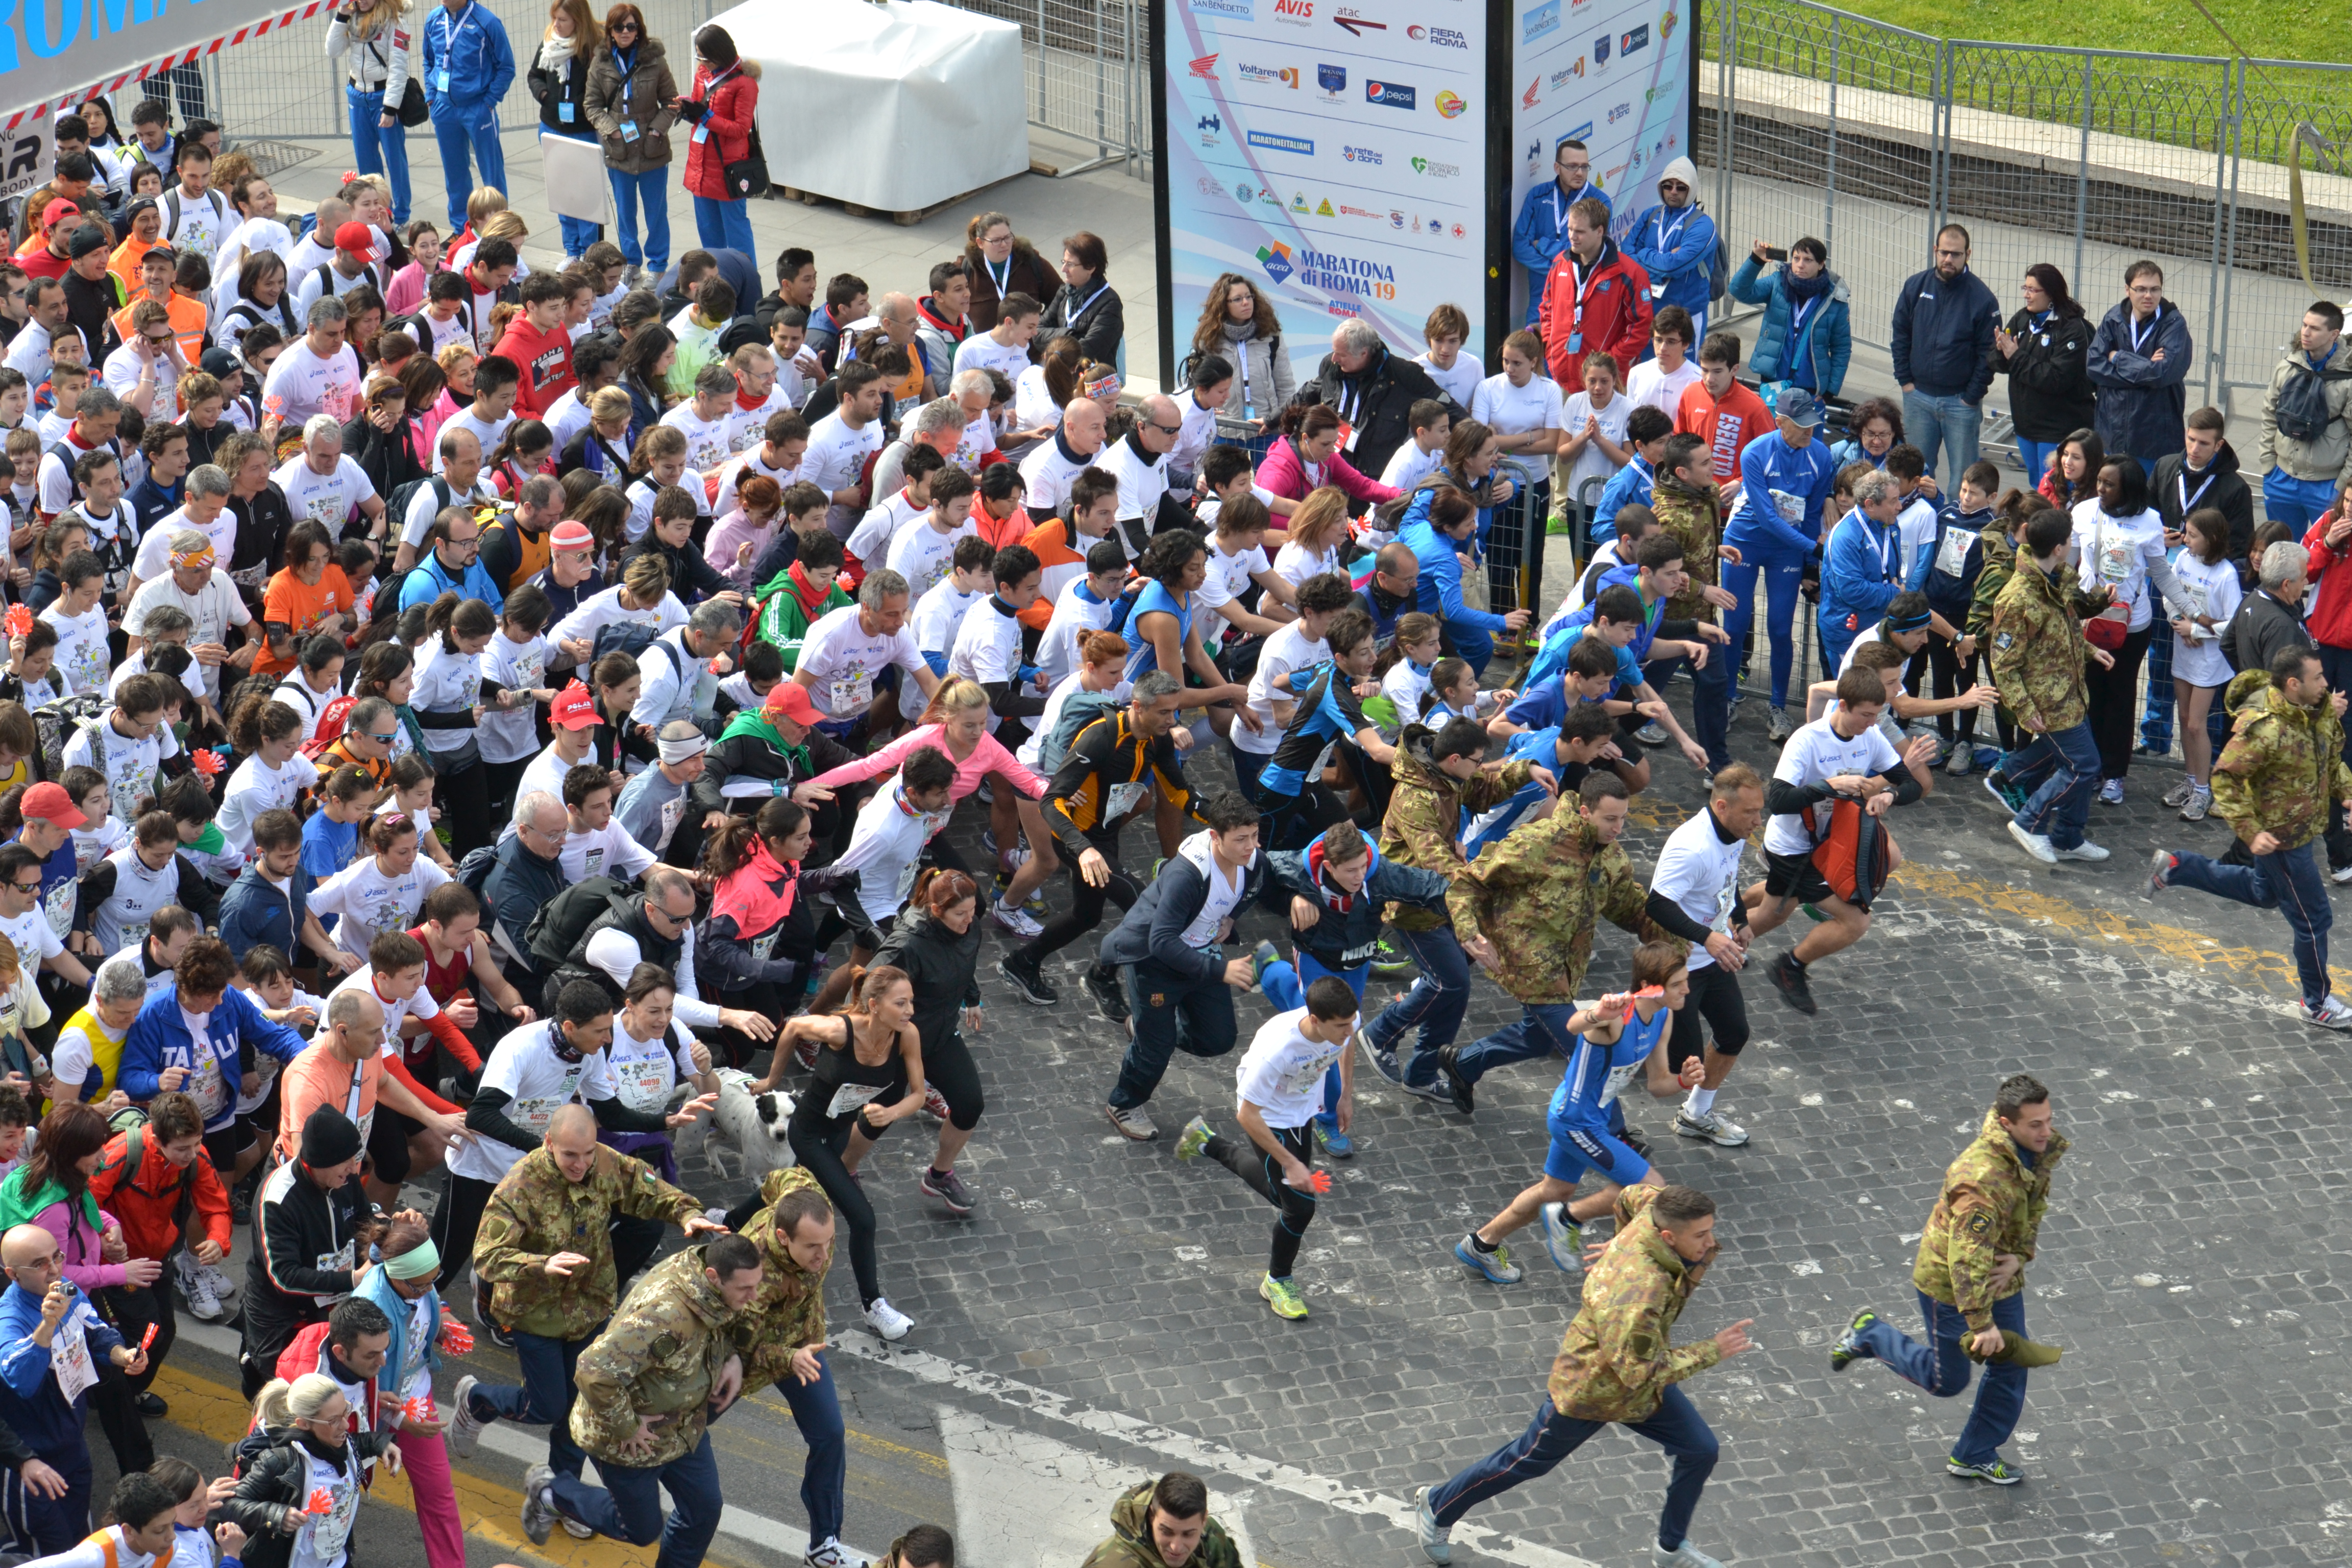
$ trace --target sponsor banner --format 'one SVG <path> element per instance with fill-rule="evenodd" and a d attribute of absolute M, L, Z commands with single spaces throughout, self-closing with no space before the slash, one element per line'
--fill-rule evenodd
<path fill-rule="evenodd" d="M 1592 180 L 1612 200 L 1612 236 L 1622 239 L 1644 208 L 1655 205 L 1654 169 L 1689 153 L 1691 36 L 1687 0 L 1515 0 L 1518 11 L 1510 32 L 1514 164 L 1507 170 L 1515 216 L 1524 210 L 1529 191 L 1537 192 L 1536 227 L 1565 235 L 1566 205 L 1539 193 L 1554 180 L 1554 152 L 1564 138 L 1586 143 Z M 1525 320 L 1530 289 L 1540 289 L 1543 280 L 1516 263 L 1510 268 L 1513 323 Z"/>
<path fill-rule="evenodd" d="M 316 16 L 320 0 L 285 8 L 241 0 L 213 0 L 202 5 L 169 5 L 156 0 L 65 0 L 60 4 L 34 0 L 0 14 L 0 107 L 8 131 L 18 132 L 27 120 L 50 120 L 100 92 L 112 93 L 157 72 Z M 1208 4 L 1247 5 L 1257 0 L 1203 0 Z"/>
<path fill-rule="evenodd" d="M 1420 353 L 1422 325 L 1433 305 L 1452 301 L 1470 317 L 1472 342 L 1484 342 L 1487 253 L 1507 254 L 1507 237 L 1485 234 L 1486 162 L 1488 33 L 1483 6 L 1402 0 L 1165 0 L 1166 119 L 1168 300 L 1181 361 L 1214 280 L 1229 272 L 1249 279 L 1274 301 L 1297 377 L 1305 381 L 1328 350 L 1330 321 L 1354 316 L 1372 323 L 1393 349 Z"/>

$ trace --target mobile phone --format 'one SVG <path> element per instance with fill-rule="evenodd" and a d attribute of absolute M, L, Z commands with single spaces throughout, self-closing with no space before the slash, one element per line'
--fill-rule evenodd
<path fill-rule="evenodd" d="M 1789 253 L 1786 248 L 1767 247 L 1764 254 L 1767 260 L 1785 262 L 1788 258 Z"/>

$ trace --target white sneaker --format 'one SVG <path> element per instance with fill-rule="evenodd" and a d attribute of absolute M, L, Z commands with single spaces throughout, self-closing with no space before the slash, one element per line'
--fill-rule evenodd
<path fill-rule="evenodd" d="M 2086 838 L 2072 848 L 2053 848 L 2053 852 L 2056 859 L 2092 862 L 2105 861 L 2110 858 L 2110 851 Z"/>
<path fill-rule="evenodd" d="M 2305 1022 L 2323 1027 L 2336 1030 L 2352 1030 L 2352 1006 L 2348 1006 L 2337 996 L 2331 994 L 2315 1008 L 2299 1003 L 2299 1012 Z"/>
<path fill-rule="evenodd" d="M 1652 1559 L 1654 1568 L 1725 1568 L 1720 1561 L 1700 1552 L 1686 1541 L 1671 1552 L 1653 1543 Z"/>
<path fill-rule="evenodd" d="M 203 1270 L 184 1254 L 178 1255 L 177 1282 L 192 1315 L 205 1322 L 219 1321 L 226 1314 L 226 1310 Z"/>
<path fill-rule="evenodd" d="M 226 1273 L 215 1265 L 198 1264 L 197 1268 L 198 1275 L 206 1281 L 217 1300 L 226 1302 L 236 1295 L 237 1284 Z"/>
<path fill-rule="evenodd" d="M 1043 924 L 1024 910 L 999 900 L 991 906 L 990 915 L 998 924 L 1026 941 L 1034 939 L 1043 932 Z"/>
<path fill-rule="evenodd" d="M 803 1560 L 806 1568 L 871 1568 L 866 1560 L 846 1547 L 836 1538 L 829 1537 L 823 1542 L 806 1551 Z"/>
<path fill-rule="evenodd" d="M 488 1423 L 475 1412 L 472 1396 L 479 1381 L 475 1375 L 469 1373 L 460 1378 L 452 1398 L 452 1414 L 447 1428 L 448 1449 L 461 1458 L 469 1458 L 477 1451 L 481 1432 Z"/>
<path fill-rule="evenodd" d="M 1738 1147 L 1748 1142 L 1748 1132 L 1717 1109 L 1712 1109 L 1703 1115 L 1695 1115 L 1686 1109 L 1678 1109 L 1673 1125 L 1677 1134 L 1685 1137 L 1704 1139 L 1718 1146 Z"/>
<path fill-rule="evenodd" d="M 2011 837 L 2036 860 L 2045 864 L 2054 864 L 2059 857 L 2047 836 L 2031 833 L 2013 820 L 2007 825 Z"/>
<path fill-rule="evenodd" d="M 865 1310 L 864 1318 L 867 1325 L 885 1341 L 894 1342 L 903 1339 L 914 1326 L 914 1321 L 890 1305 L 885 1297 L 877 1299 Z"/>
<path fill-rule="evenodd" d="M 584 1541 L 595 1539 L 596 1532 L 593 1528 L 581 1521 L 559 1514 L 558 1521 L 565 1533 L 574 1539 Z"/>

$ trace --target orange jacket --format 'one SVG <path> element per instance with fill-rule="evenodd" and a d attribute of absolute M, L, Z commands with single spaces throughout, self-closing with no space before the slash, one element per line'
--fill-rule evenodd
<path fill-rule="evenodd" d="M 226 1252 L 234 1240 L 228 1195 L 206 1153 L 200 1147 L 193 1163 L 184 1170 L 170 1163 L 149 1126 L 115 1135 L 103 1149 L 100 1165 L 90 1178 L 90 1191 L 101 1206 L 118 1219 L 131 1257 L 165 1260 L 183 1239 L 173 1221 L 184 1182 L 194 1184 L 194 1206 L 189 1218 L 187 1241 L 210 1238 Z M 130 1141 L 135 1137 L 144 1142 L 135 1179 L 130 1179 Z"/>

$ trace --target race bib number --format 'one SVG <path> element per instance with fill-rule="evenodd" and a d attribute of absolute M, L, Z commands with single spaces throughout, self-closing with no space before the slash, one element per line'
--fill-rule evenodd
<path fill-rule="evenodd" d="M 1626 1085 L 1638 1074 L 1645 1069 L 1646 1062 L 1638 1061 L 1626 1066 L 1611 1069 L 1604 1079 L 1599 1097 L 1599 1104 L 1605 1107 L 1616 1101 Z"/>
<path fill-rule="evenodd" d="M 1956 578 L 1963 574 L 1967 554 L 1971 542 L 1970 536 L 1964 530 L 1951 529 L 1945 531 L 1939 542 L 1934 566 L 1938 574 Z"/>
<path fill-rule="evenodd" d="M 887 1086 L 877 1085 L 843 1084 L 837 1088 L 828 1105 L 826 1114 L 830 1117 L 839 1117 L 854 1111 L 879 1096 Z"/>
<path fill-rule="evenodd" d="M 1805 498 L 1773 488 L 1769 492 L 1779 516 L 1785 521 L 1794 524 L 1802 519 L 1805 509 Z"/>
<path fill-rule="evenodd" d="M 618 1095 L 630 1109 L 641 1112 L 654 1111 L 666 1103 L 672 1089 L 671 1074 L 663 1058 L 650 1056 L 625 1064 L 614 1064 Z"/>
<path fill-rule="evenodd" d="M 782 929 L 781 924 L 753 941 L 751 947 L 752 955 L 756 961 L 763 963 L 770 960 Z"/>
<path fill-rule="evenodd" d="M 1148 786 L 1140 783 L 1119 783 L 1111 785 L 1107 796 L 1102 820 L 1107 823 L 1118 820 L 1138 805 L 1147 792 Z"/>
<path fill-rule="evenodd" d="M 536 1133 L 544 1133 L 557 1110 L 571 1100 L 577 1082 L 576 1077 L 568 1077 L 560 1094 L 518 1100 L 512 1102 L 511 1117 L 519 1124 Z"/>
<path fill-rule="evenodd" d="M 660 825 L 657 842 L 654 848 L 657 854 L 667 849 L 681 819 L 687 803 L 684 795 L 665 803 L 660 809 Z"/>
<path fill-rule="evenodd" d="M 85 1326 L 78 1310 L 71 1310 L 54 1336 L 50 1351 L 52 1367 L 63 1396 L 70 1405 L 100 1380 L 87 1342 Z"/>
<path fill-rule="evenodd" d="M 830 713 L 835 717 L 848 717 L 869 705 L 873 696 L 873 680 L 870 675 L 861 671 L 853 675 L 836 678 L 828 682 Z"/>
<path fill-rule="evenodd" d="M 195 1099 L 207 1122 L 226 1108 L 226 1088 L 219 1059 L 208 1048 L 201 1051 L 202 1058 L 193 1071 L 185 1090 Z"/>
<path fill-rule="evenodd" d="M 1730 929 L 1730 914 L 1738 904 L 1739 896 L 1736 868 L 1734 876 L 1717 893 L 1716 913 L 1709 925 L 1712 931 L 1727 934 Z"/>
<path fill-rule="evenodd" d="M 62 941 L 70 928 L 76 912 L 78 900 L 78 881 L 68 878 L 49 890 L 46 902 L 46 911 L 52 931 Z"/>

